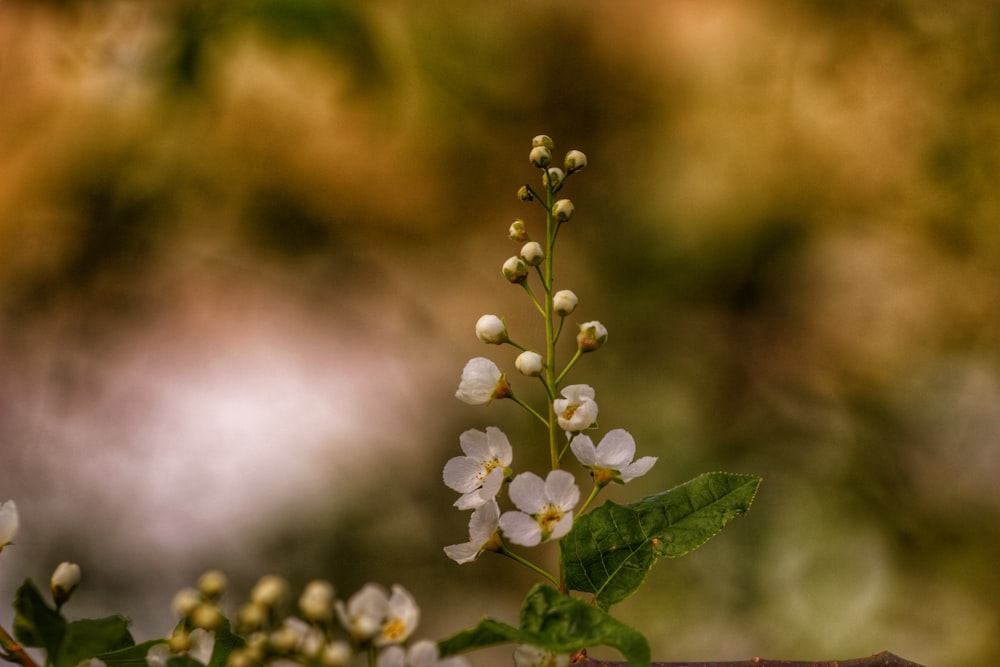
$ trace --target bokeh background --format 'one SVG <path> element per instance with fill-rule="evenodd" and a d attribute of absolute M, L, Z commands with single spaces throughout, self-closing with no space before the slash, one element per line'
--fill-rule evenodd
<path fill-rule="evenodd" d="M 427 2 L 315 0 L 38 2 L 0 1 L 0 499 L 17 499 L 22 532 L 0 561 L 0 599 L 8 601 L 25 576 L 43 582 L 61 559 L 81 563 L 85 581 L 66 612 L 84 617 L 124 611 L 142 640 L 170 632 L 169 596 L 211 566 L 230 574 L 234 607 L 261 573 L 276 572 L 296 583 L 328 576 L 346 596 L 369 580 L 406 585 L 424 605 L 419 636 L 439 638 L 490 615 L 512 622 L 531 574 L 496 556 L 458 567 L 440 549 L 466 538 L 466 515 L 453 510 L 439 473 L 464 429 L 499 425 L 512 437 L 521 466 L 545 465 L 536 426 L 509 401 L 474 409 L 452 397 L 465 360 L 484 353 L 512 370 L 513 351 L 479 345 L 472 326 L 483 312 L 502 314 L 518 341 L 538 340 L 540 322 L 521 292 L 500 279 L 499 266 L 517 248 L 505 236 L 515 216 L 538 229 L 540 209 L 516 201 L 517 186 L 538 178 L 526 161 L 532 135 L 551 134 L 558 156 L 572 147 L 587 152 L 591 165 L 566 187 L 578 210 L 561 239 L 557 283 L 580 295 L 579 320 L 600 319 L 611 331 L 607 347 L 583 360 L 571 379 L 597 387 L 602 429 L 625 426 L 659 462 L 653 473 L 608 496 L 627 501 L 717 469 L 765 477 L 753 510 L 693 555 L 657 564 L 646 587 L 615 612 L 649 636 L 657 659 L 845 658 L 886 649 L 927 665 L 982 666 L 1000 655 L 1000 188 L 1000 5 L 979 0 L 768 0 Z M 475 664 L 509 664 L 505 653 L 485 653 Z M 537 387 L 515 377 L 515 390 L 535 400 Z"/>

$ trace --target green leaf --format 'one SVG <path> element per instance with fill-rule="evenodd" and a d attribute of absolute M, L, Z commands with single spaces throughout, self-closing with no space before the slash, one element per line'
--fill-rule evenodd
<path fill-rule="evenodd" d="M 605 612 L 585 602 L 560 593 L 549 586 L 539 584 L 530 591 L 524 602 L 521 612 L 521 624 L 518 628 L 487 618 L 474 627 L 441 641 L 439 647 L 442 657 L 460 652 L 510 642 L 535 645 L 559 653 L 571 653 L 588 646 L 603 645 L 618 649 L 632 667 L 648 667 L 650 663 L 650 651 L 648 643 L 640 633 L 610 616 Z"/>
<path fill-rule="evenodd" d="M 747 512 L 762 478 L 753 475 L 716 472 L 704 474 L 677 487 L 627 505 L 620 505 L 610 501 L 577 519 L 561 544 L 564 571 L 569 588 L 594 594 L 596 603 L 604 610 L 633 594 L 645 580 L 654 562 L 662 557 L 678 557 L 695 549 L 719 532 L 730 520 Z"/>
<path fill-rule="evenodd" d="M 119 614 L 98 619 L 82 619 L 69 623 L 58 651 L 48 653 L 54 667 L 73 667 L 82 661 L 102 654 L 127 648 L 134 645 L 134 641 L 128 629 L 128 620 Z"/>
<path fill-rule="evenodd" d="M 222 623 L 215 631 L 215 641 L 210 659 L 207 667 L 224 667 L 231 652 L 244 646 L 246 641 L 238 635 L 232 632 L 230 624 L 227 619 L 223 619 Z"/>
<path fill-rule="evenodd" d="M 146 657 L 149 650 L 153 645 L 166 643 L 166 639 L 152 639 L 124 648 L 100 654 L 95 656 L 109 667 L 147 667 L 147 662 Z"/>
<path fill-rule="evenodd" d="M 49 606 L 31 580 L 27 579 L 16 592 L 14 602 L 15 616 L 13 624 L 13 631 L 16 639 L 24 646 L 43 648 L 49 656 L 56 655 L 65 635 L 67 623 L 63 616 L 57 611 Z"/>

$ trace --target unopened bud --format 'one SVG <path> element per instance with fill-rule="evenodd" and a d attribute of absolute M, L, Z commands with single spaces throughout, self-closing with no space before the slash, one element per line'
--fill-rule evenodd
<path fill-rule="evenodd" d="M 532 147 L 544 147 L 550 150 L 554 149 L 554 144 L 552 139 L 547 135 L 542 134 L 535 136 L 532 140 Z"/>
<path fill-rule="evenodd" d="M 70 597 L 72 593 L 79 584 L 81 577 L 81 570 L 78 564 L 66 562 L 62 562 L 57 567 L 53 573 L 50 580 L 50 589 L 57 608 L 62 606 Z"/>
<path fill-rule="evenodd" d="M 570 290 L 559 290 L 553 296 L 553 308 L 556 314 L 562 317 L 566 317 L 574 311 L 578 303 L 578 299 L 574 292 Z"/>
<path fill-rule="evenodd" d="M 532 241 L 527 243 L 521 248 L 520 255 L 529 266 L 537 266 L 541 264 L 545 257 L 545 252 L 541 245 L 537 242 Z"/>
<path fill-rule="evenodd" d="M 550 148 L 543 146 L 536 146 L 530 151 L 529 160 L 534 167 L 541 168 L 548 167 L 551 163 L 552 153 Z"/>
<path fill-rule="evenodd" d="M 266 608 L 271 609 L 276 607 L 288 600 L 289 592 L 289 587 L 287 582 L 281 577 L 277 575 L 265 575 L 257 582 L 251 591 L 250 596 L 251 601 Z"/>
<path fill-rule="evenodd" d="M 353 654 L 350 644 L 342 640 L 335 640 L 326 644 L 320 656 L 320 664 L 324 667 L 348 667 Z"/>
<path fill-rule="evenodd" d="M 513 242 L 523 243 L 529 240 L 529 238 L 524 220 L 516 219 L 511 225 L 509 231 L 509 237 Z"/>
<path fill-rule="evenodd" d="M 211 570 L 204 573 L 198 580 L 198 589 L 202 595 L 207 599 L 216 600 L 220 598 L 224 592 L 227 585 L 227 579 L 224 573 L 219 570 Z"/>
<path fill-rule="evenodd" d="M 173 597 L 171 603 L 172 608 L 177 616 L 183 618 L 189 616 L 202 601 L 200 593 L 195 588 L 187 587 L 178 591 Z"/>
<path fill-rule="evenodd" d="M 487 344 L 494 344 L 499 345 L 508 341 L 508 337 L 503 320 L 499 317 L 495 315 L 483 315 L 478 320 L 475 328 L 476 334 L 480 341 Z"/>
<path fill-rule="evenodd" d="M 239 608 L 236 615 L 236 624 L 237 628 L 241 633 L 246 634 L 259 630 L 268 622 L 268 612 L 267 608 L 252 602 L 248 602 Z"/>
<path fill-rule="evenodd" d="M 520 256 L 514 256 L 505 261 L 502 267 L 503 276 L 510 282 L 514 284 L 522 283 L 526 281 L 528 273 L 526 262 Z"/>
<path fill-rule="evenodd" d="M 534 197 L 530 188 L 526 185 L 519 187 L 518 194 L 518 199 L 522 201 L 533 201 Z"/>
<path fill-rule="evenodd" d="M 515 362 L 515 365 L 518 371 L 527 376 L 534 377 L 540 376 L 544 368 L 544 361 L 539 353 L 532 351 L 525 351 L 518 356 Z"/>
<path fill-rule="evenodd" d="M 194 627 L 203 629 L 207 631 L 214 631 L 221 625 L 224 619 L 222 613 L 214 603 L 204 602 L 196 607 L 189 616 L 189 620 Z"/>
<path fill-rule="evenodd" d="M 564 167 L 568 175 L 581 170 L 587 166 L 587 158 L 585 154 L 578 150 L 571 150 L 566 155 L 564 159 Z"/>
<path fill-rule="evenodd" d="M 583 352 L 591 352 L 596 350 L 603 346 L 607 339 L 608 335 L 607 329 L 598 321 L 592 321 L 580 325 L 580 330 L 577 337 L 578 347 Z"/>
<path fill-rule="evenodd" d="M 561 223 L 569 221 L 573 216 L 575 208 L 572 202 L 568 199 L 559 199 L 553 206 L 553 214 L 556 220 Z"/>
<path fill-rule="evenodd" d="M 328 580 L 312 580 L 305 588 L 298 602 L 300 611 L 307 620 L 317 622 L 328 622 L 332 617 L 334 598 L 334 587 Z"/>
<path fill-rule="evenodd" d="M 172 633 L 168 640 L 168 647 L 171 652 L 175 654 L 183 653 L 191 648 L 191 641 L 188 633 L 182 630 L 179 630 Z"/>
<path fill-rule="evenodd" d="M 557 167 L 552 167 L 543 171 L 542 178 L 543 185 L 544 185 L 554 192 L 559 189 L 565 178 L 563 170 Z"/>

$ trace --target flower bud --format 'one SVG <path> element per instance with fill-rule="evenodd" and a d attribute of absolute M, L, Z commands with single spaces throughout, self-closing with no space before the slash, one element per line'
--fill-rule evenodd
<path fill-rule="evenodd" d="M 193 611 L 202 601 L 200 593 L 192 587 L 187 587 L 178 591 L 173 597 L 171 603 L 172 608 L 177 616 L 183 618 L 189 616 Z"/>
<path fill-rule="evenodd" d="M 577 340 L 579 348 L 582 352 L 591 352 L 596 350 L 603 346 L 607 339 L 608 335 L 607 329 L 598 321 L 592 321 L 580 325 L 580 330 L 577 336 Z"/>
<path fill-rule="evenodd" d="M 203 629 L 207 631 L 214 631 L 221 625 L 224 619 L 222 614 L 218 607 L 213 603 L 207 602 L 203 602 L 196 607 L 189 616 L 189 620 L 194 627 Z"/>
<path fill-rule="evenodd" d="M 307 620 L 317 622 L 326 622 L 332 619 L 334 596 L 334 586 L 327 580 L 312 580 L 305 588 L 298 602 L 300 611 Z"/>
<path fill-rule="evenodd" d="M 535 136 L 532 140 L 532 147 L 544 147 L 550 150 L 554 149 L 554 144 L 552 139 L 547 135 L 542 134 Z"/>
<path fill-rule="evenodd" d="M 561 223 L 569 221 L 573 216 L 575 208 L 572 202 L 568 199 L 559 199 L 553 206 L 553 214 L 556 220 Z"/>
<path fill-rule="evenodd" d="M 535 377 L 540 376 L 544 368 L 544 361 L 539 353 L 532 351 L 525 351 L 518 356 L 515 362 L 515 365 L 519 372 L 527 376 Z"/>
<path fill-rule="evenodd" d="M 530 163 L 537 168 L 543 168 L 548 167 L 551 162 L 552 154 L 550 148 L 543 146 L 537 146 L 531 149 L 529 157 Z"/>
<path fill-rule="evenodd" d="M 526 230 L 526 226 L 524 221 L 520 219 L 516 219 L 511 225 L 509 231 L 509 238 L 515 242 L 524 243 L 530 239 Z"/>
<path fill-rule="evenodd" d="M 70 597 L 72 593 L 79 584 L 81 577 L 81 570 L 78 564 L 66 562 L 62 562 L 57 566 L 50 579 L 50 589 L 57 608 L 62 606 Z"/>
<path fill-rule="evenodd" d="M 335 640 L 326 644 L 320 656 L 320 664 L 324 667 L 348 667 L 353 654 L 350 644 L 342 640 Z"/>
<path fill-rule="evenodd" d="M 533 201 L 534 197 L 530 188 L 526 185 L 519 187 L 518 194 L 518 199 L 522 201 Z"/>
<path fill-rule="evenodd" d="M 503 320 L 499 317 L 495 315 L 483 315 L 478 320 L 475 328 L 476 334 L 480 341 L 487 344 L 494 344 L 499 345 L 508 341 L 508 337 Z"/>
<path fill-rule="evenodd" d="M 12 544 L 17 534 L 19 527 L 19 518 L 15 502 L 12 500 L 8 500 L 0 504 L 0 553 L 5 546 Z"/>
<path fill-rule="evenodd" d="M 527 243 L 521 248 L 520 255 L 529 266 L 537 266 L 542 263 L 545 257 L 544 248 L 537 242 L 532 241 Z"/>
<path fill-rule="evenodd" d="M 587 166 L 587 158 L 585 154 L 578 150 L 571 150 L 566 155 L 564 159 L 564 165 L 567 175 L 574 173 L 583 169 Z"/>
<path fill-rule="evenodd" d="M 252 602 L 247 602 L 238 609 L 236 616 L 236 627 L 241 633 L 246 634 L 260 630 L 268 622 L 268 612 L 267 608 Z"/>
<path fill-rule="evenodd" d="M 559 290 L 553 296 L 553 308 L 556 314 L 562 317 L 566 317 L 574 311 L 578 303 L 578 299 L 574 292 L 570 290 Z"/>
<path fill-rule="evenodd" d="M 206 599 L 215 600 L 219 599 L 224 592 L 227 584 L 227 579 L 224 573 L 219 570 L 211 570 L 204 573 L 198 580 L 198 590 Z"/>
<path fill-rule="evenodd" d="M 171 634 L 168 640 L 168 646 L 171 652 L 175 654 L 182 653 L 190 649 L 191 645 L 190 637 L 188 633 L 182 630 L 177 630 Z"/>
<path fill-rule="evenodd" d="M 288 599 L 289 593 L 289 588 L 288 584 L 282 577 L 275 575 L 265 575 L 257 582 L 251 591 L 250 596 L 251 601 L 268 609 L 272 609 L 282 604 Z"/>
<path fill-rule="evenodd" d="M 522 283 L 526 281 L 528 273 L 526 262 L 520 256 L 514 256 L 505 261 L 502 267 L 502 272 L 505 279 L 514 284 Z"/>
<path fill-rule="evenodd" d="M 552 167 L 545 170 L 542 175 L 542 183 L 554 192 L 560 188 L 565 178 L 563 170 L 557 167 Z"/>

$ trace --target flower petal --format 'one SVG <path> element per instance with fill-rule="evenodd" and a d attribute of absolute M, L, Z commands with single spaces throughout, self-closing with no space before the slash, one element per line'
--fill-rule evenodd
<path fill-rule="evenodd" d="M 481 486 L 483 481 L 479 476 L 483 468 L 478 462 L 467 456 L 451 458 L 446 464 L 443 471 L 443 480 L 446 486 L 460 493 L 467 493 Z"/>
<path fill-rule="evenodd" d="M 537 546 L 541 541 L 541 530 L 536 519 L 522 512 L 509 511 L 502 514 L 499 519 L 499 524 L 506 538 L 516 544 L 524 546 Z"/>
<path fill-rule="evenodd" d="M 549 539 L 558 539 L 566 535 L 572 527 L 573 521 L 573 511 L 567 511 L 551 530 L 549 537 Z"/>
<path fill-rule="evenodd" d="M 475 545 L 482 547 L 492 538 L 499 526 L 499 507 L 495 499 L 484 504 L 475 510 L 470 518 L 469 526 L 470 542 Z"/>
<path fill-rule="evenodd" d="M 634 457 L 636 446 L 632 435 L 623 429 L 613 429 L 606 434 L 596 449 L 598 465 L 605 468 L 619 470 L 630 463 Z"/>
<path fill-rule="evenodd" d="M 621 469 L 620 474 L 620 478 L 622 482 L 628 482 L 647 473 L 657 461 L 657 457 L 646 456 L 639 459 L 627 466 Z"/>
<path fill-rule="evenodd" d="M 525 472 L 516 476 L 512 481 L 508 490 L 509 497 L 518 509 L 528 514 L 535 514 L 541 511 L 547 503 L 545 491 L 545 483 L 537 474 L 530 472 Z"/>
<path fill-rule="evenodd" d="M 463 452 L 469 457 L 477 461 L 485 461 L 492 458 L 488 443 L 488 434 L 482 431 L 475 429 L 470 429 L 460 434 L 460 446 Z"/>
<path fill-rule="evenodd" d="M 580 463 L 586 467 L 593 467 L 598 464 L 597 452 L 590 437 L 582 434 L 576 436 L 571 443 L 571 449 L 574 454 Z"/>
<path fill-rule="evenodd" d="M 460 497 L 454 504 L 458 509 L 464 510 L 477 508 L 487 502 L 494 499 L 502 486 L 504 478 L 504 471 L 500 468 L 494 468 L 487 476 L 480 487 Z"/>
<path fill-rule="evenodd" d="M 553 470 L 548 475 L 545 482 L 544 493 L 549 502 L 565 512 L 574 508 L 579 501 L 580 491 L 572 474 L 564 470 Z"/>
<path fill-rule="evenodd" d="M 512 461 L 513 453 L 512 447 L 506 435 L 498 427 L 486 427 L 486 433 L 487 441 L 490 458 L 498 460 L 502 466 L 510 466 Z"/>

